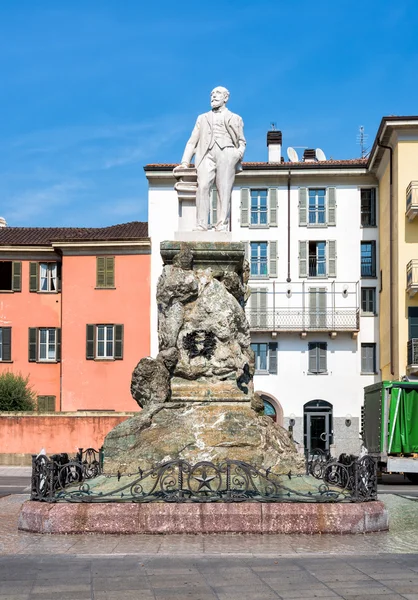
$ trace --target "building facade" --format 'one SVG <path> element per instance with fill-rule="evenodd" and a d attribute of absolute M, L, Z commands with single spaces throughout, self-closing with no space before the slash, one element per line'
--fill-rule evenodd
<path fill-rule="evenodd" d="M 135 411 L 139 408 L 131 396 L 129 386 L 132 371 L 139 359 L 150 353 L 150 261 L 151 247 L 146 223 L 134 222 L 105 228 L 38 228 L 0 227 L 0 373 L 10 371 L 27 376 L 38 398 L 38 410 L 43 412 L 64 411 Z"/>
<path fill-rule="evenodd" d="M 244 163 L 242 172 L 237 175 L 232 195 L 230 240 L 244 242 L 250 267 L 251 295 L 246 307 L 256 361 L 255 390 L 263 396 L 266 413 L 283 426 L 292 428 L 294 439 L 305 449 L 321 448 L 336 455 L 342 452 L 358 452 L 360 448 L 359 429 L 364 387 L 379 380 L 378 314 L 379 310 L 378 276 L 379 272 L 378 208 L 379 196 L 376 176 L 367 169 L 367 159 L 340 161 L 316 160 L 315 151 L 306 151 L 303 161 L 289 163 L 276 161 L 281 154 L 281 132 L 269 132 L 267 140 L 270 160 L 258 163 Z M 151 263 L 151 296 L 154 296 L 162 264 L 158 250 L 160 241 L 174 239 L 175 232 L 190 230 L 194 220 L 194 204 L 189 198 L 179 199 L 174 189 L 173 165 L 147 165 L 145 169 L 149 184 L 149 225 L 153 248 Z M 156 306 L 151 304 L 151 341 L 152 355 L 158 351 Z M 209 219 L 215 222 L 215 201 Z"/>

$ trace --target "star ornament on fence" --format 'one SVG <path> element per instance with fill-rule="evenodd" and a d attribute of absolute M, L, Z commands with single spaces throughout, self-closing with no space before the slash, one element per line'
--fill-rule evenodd
<path fill-rule="evenodd" d="M 211 486 L 211 482 L 216 478 L 216 475 L 212 476 L 208 476 L 206 469 L 202 469 L 202 475 L 200 476 L 195 475 L 194 478 L 195 479 L 199 482 L 198 490 L 196 491 L 200 491 L 204 488 L 206 488 L 210 491 L 213 491 Z"/>

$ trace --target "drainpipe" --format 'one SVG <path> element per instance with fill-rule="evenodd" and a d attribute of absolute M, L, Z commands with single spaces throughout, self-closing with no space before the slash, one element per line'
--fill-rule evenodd
<path fill-rule="evenodd" d="M 392 147 L 381 143 L 377 139 L 377 145 L 382 148 L 390 150 L 390 189 L 389 206 L 390 204 L 389 213 L 390 237 L 390 254 L 389 258 L 390 262 L 390 292 L 389 296 L 390 300 L 390 355 L 391 375 L 394 376 L 394 369 L 393 326 L 393 251 L 393 217 L 392 213 L 393 207 L 393 151 Z"/>
<path fill-rule="evenodd" d="M 289 169 L 288 174 L 287 188 L 288 204 L 288 228 L 287 261 L 287 282 L 290 283 L 291 281 L 291 275 L 290 270 L 291 266 L 290 259 L 291 254 L 290 239 L 291 231 L 290 210 L 291 204 L 290 200 L 291 180 L 291 172 Z"/>

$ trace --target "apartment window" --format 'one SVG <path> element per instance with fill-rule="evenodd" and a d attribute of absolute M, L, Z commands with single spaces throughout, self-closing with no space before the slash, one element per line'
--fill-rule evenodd
<path fill-rule="evenodd" d="M 336 187 L 329 187 L 327 188 L 299 188 L 299 226 L 317 227 L 336 226 Z"/>
<path fill-rule="evenodd" d="M 61 264 L 56 262 L 47 262 L 43 263 L 33 262 L 29 262 L 29 288 L 30 292 L 56 292 L 60 291 L 61 285 Z"/>
<path fill-rule="evenodd" d="M 11 361 L 11 327 L 0 327 L 0 361 L 6 362 Z"/>
<path fill-rule="evenodd" d="M 327 241 L 299 241 L 299 278 L 314 277 L 322 278 L 331 277 L 336 277 L 336 242 L 332 240 Z"/>
<path fill-rule="evenodd" d="M 21 261 L 0 261 L 0 291 L 6 291 L 21 292 Z"/>
<path fill-rule="evenodd" d="M 369 227 L 376 226 L 376 192 L 375 188 L 368 188 L 364 189 L 361 189 L 361 225 L 364 227 Z"/>
<path fill-rule="evenodd" d="M 96 257 L 96 288 L 115 288 L 115 257 L 111 256 L 105 257 Z"/>
<path fill-rule="evenodd" d="M 57 328 L 29 328 L 29 356 L 28 360 L 31 362 L 59 362 L 61 359 L 61 329 Z"/>
<path fill-rule="evenodd" d="M 361 276 L 365 278 L 370 277 L 376 277 L 376 260 L 375 245 L 375 241 L 370 241 L 368 242 L 361 242 Z"/>
<path fill-rule="evenodd" d="M 87 360 L 119 360 L 123 359 L 123 340 L 124 330 L 123 325 L 105 324 L 98 324 L 96 325 L 90 324 L 86 326 L 86 356 Z"/>
<path fill-rule="evenodd" d="M 250 276 L 253 278 L 258 278 L 277 277 L 277 241 L 264 241 L 260 242 L 253 242 L 247 243 L 247 257 L 250 263 Z"/>
<path fill-rule="evenodd" d="M 376 343 L 361 343 L 361 372 L 364 374 L 376 374 Z"/>
<path fill-rule="evenodd" d="M 55 412 L 56 400 L 56 396 L 52 395 L 41 395 L 37 396 L 37 408 L 38 412 Z"/>
<path fill-rule="evenodd" d="M 308 344 L 308 369 L 309 373 L 316 374 L 323 374 L 327 372 L 327 343 L 323 342 L 312 342 Z"/>
<path fill-rule="evenodd" d="M 241 227 L 262 227 L 277 226 L 277 188 L 257 189 L 241 188 Z"/>
<path fill-rule="evenodd" d="M 255 357 L 255 369 L 256 373 L 261 374 L 263 373 L 268 374 L 277 374 L 277 342 L 272 343 L 255 343 L 251 344 L 251 348 L 253 349 Z"/>
<path fill-rule="evenodd" d="M 361 289 L 361 306 L 362 314 L 376 315 L 376 287 L 365 287 Z"/>

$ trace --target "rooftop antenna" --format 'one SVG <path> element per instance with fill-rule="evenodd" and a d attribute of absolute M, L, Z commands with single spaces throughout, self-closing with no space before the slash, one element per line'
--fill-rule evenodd
<path fill-rule="evenodd" d="M 276 123 L 275 122 L 271 122 L 271 131 L 276 131 L 277 129 Z"/>
<path fill-rule="evenodd" d="M 361 125 L 359 128 L 359 132 L 357 135 L 357 143 L 360 144 L 361 152 L 361 157 L 364 158 L 367 156 L 368 152 L 368 148 L 364 147 L 367 140 L 369 134 L 365 134 L 364 130 L 364 126 Z"/>

